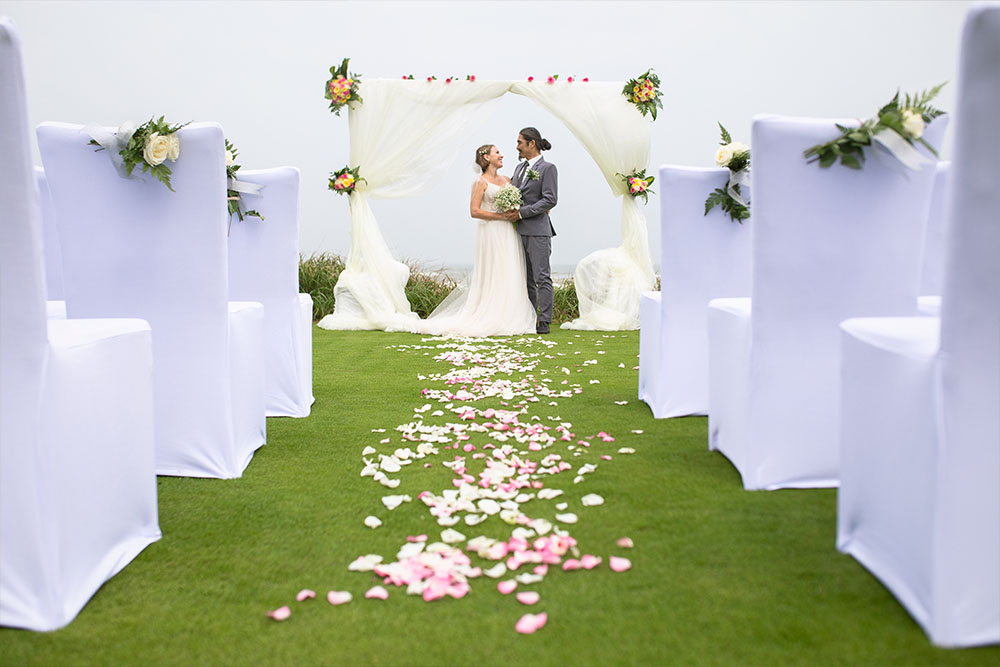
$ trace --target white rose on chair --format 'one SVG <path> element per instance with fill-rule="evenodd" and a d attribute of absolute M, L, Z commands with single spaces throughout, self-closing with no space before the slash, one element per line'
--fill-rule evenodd
<path fill-rule="evenodd" d="M 718 166 L 723 167 L 727 167 L 733 156 L 733 151 L 730 144 L 726 144 L 718 149 L 715 155 L 715 161 Z"/>
<path fill-rule="evenodd" d="M 169 134 L 167 137 L 169 141 L 169 147 L 167 157 L 167 159 L 175 162 L 179 157 L 180 151 L 179 138 L 174 134 Z"/>
<path fill-rule="evenodd" d="M 235 164 L 235 159 L 233 154 L 231 150 L 226 150 L 225 153 L 226 166 L 229 167 Z"/>
<path fill-rule="evenodd" d="M 149 136 L 143 149 L 143 159 L 151 166 L 156 166 L 162 164 L 168 156 L 170 148 L 170 141 L 168 137 L 157 132 L 153 132 Z"/>
<path fill-rule="evenodd" d="M 925 127 L 925 124 L 921 114 L 910 109 L 905 109 L 902 113 L 902 119 L 903 130 L 911 137 L 915 139 L 921 138 Z"/>

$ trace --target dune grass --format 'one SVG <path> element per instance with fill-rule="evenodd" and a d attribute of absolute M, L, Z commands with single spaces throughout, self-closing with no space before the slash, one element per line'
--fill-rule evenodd
<path fill-rule="evenodd" d="M 1000 648 L 936 650 L 891 594 L 853 560 L 835 551 L 835 491 L 743 492 L 735 469 L 722 456 L 707 451 L 705 418 L 655 420 L 636 398 L 638 333 L 554 333 L 547 339 L 557 343 L 539 369 L 582 385 L 583 393 L 568 399 L 530 404 L 528 414 L 571 422 L 577 435 L 611 432 L 616 442 L 591 446 L 586 454 L 599 468 L 578 485 L 559 480 L 574 508 L 584 493 L 602 494 L 605 505 L 578 509 L 581 520 L 572 530 L 584 552 L 605 556 L 621 552 L 613 543 L 625 534 L 635 540 L 630 571 L 552 572 L 537 586 L 549 624 L 530 637 L 514 633 L 514 622 L 527 608 L 498 593 L 492 580 L 476 579 L 467 598 L 426 603 L 390 586 L 389 601 L 363 600 L 363 592 L 376 581 L 370 573 L 348 572 L 347 565 L 360 554 L 379 553 L 390 559 L 408 535 L 441 531 L 416 497 L 422 490 L 450 488 L 451 472 L 437 464 L 405 471 L 400 488 L 390 491 L 359 475 L 362 448 L 393 436 L 395 425 L 410 421 L 430 381 L 417 376 L 446 371 L 427 349 L 387 349 L 421 343 L 419 336 L 373 332 L 314 331 L 315 406 L 309 419 L 268 419 L 268 440 L 240 480 L 158 479 L 162 538 L 102 588 L 69 627 L 48 634 L 0 629 L 0 665 L 29 665 L 977 665 L 1000 665 Z M 379 503 L 382 495 L 407 493 L 415 499 L 390 513 Z M 334 608 L 322 598 L 333 589 L 352 591 L 354 602 Z M 293 616 L 280 624 L 267 618 L 266 611 L 288 604 Z M 457 526 L 468 536 L 499 530 L 491 520 L 475 528 Z M 316 590 L 320 598 L 297 603 L 294 596 L 302 587 Z M 369 513 L 386 522 L 376 531 L 361 525 Z M 633 455 L 618 455 L 618 447 L 634 447 Z"/>

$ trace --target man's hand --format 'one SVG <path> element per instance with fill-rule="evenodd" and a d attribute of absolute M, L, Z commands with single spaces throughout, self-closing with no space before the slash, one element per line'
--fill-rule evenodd
<path fill-rule="evenodd" d="M 517 222 L 520 218 L 520 217 L 517 209 L 506 212 L 503 214 L 506 219 L 511 222 Z"/>

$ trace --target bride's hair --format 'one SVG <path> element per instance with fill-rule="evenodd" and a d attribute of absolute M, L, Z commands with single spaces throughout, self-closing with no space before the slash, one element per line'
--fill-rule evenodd
<path fill-rule="evenodd" d="M 537 148 L 540 151 L 550 150 L 552 146 L 549 141 L 543 138 L 542 137 L 537 129 L 533 127 L 526 127 L 521 130 L 519 134 L 527 141 L 534 141 Z"/>
<path fill-rule="evenodd" d="M 484 174 L 489 164 L 489 162 L 487 157 L 494 146 L 493 144 L 486 144 L 479 147 L 476 151 L 476 156 L 475 161 Z"/>

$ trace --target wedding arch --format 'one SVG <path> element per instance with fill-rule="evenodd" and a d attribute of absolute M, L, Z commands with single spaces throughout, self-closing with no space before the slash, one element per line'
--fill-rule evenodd
<path fill-rule="evenodd" d="M 649 250 L 646 217 L 622 176 L 647 169 L 650 149 L 649 121 L 623 93 L 623 83 L 578 81 L 477 81 L 473 76 L 465 80 L 375 80 L 353 81 L 356 102 L 349 103 L 350 162 L 359 176 L 350 195 L 351 244 L 346 263 L 335 287 L 335 310 L 317 324 L 324 329 L 409 330 L 414 314 L 404 292 L 410 269 L 391 255 L 368 200 L 412 197 L 440 179 L 458 154 L 460 144 L 480 121 L 485 107 L 509 92 L 531 98 L 558 118 L 584 146 L 604 176 L 614 197 L 622 197 L 621 246 L 592 252 L 578 263 L 574 276 L 581 316 L 562 327 L 585 330 L 626 330 L 639 328 L 639 293 L 654 289 L 654 273 Z M 353 79 L 339 80 L 341 91 L 348 91 Z M 348 77 L 344 60 L 342 77 Z"/>

